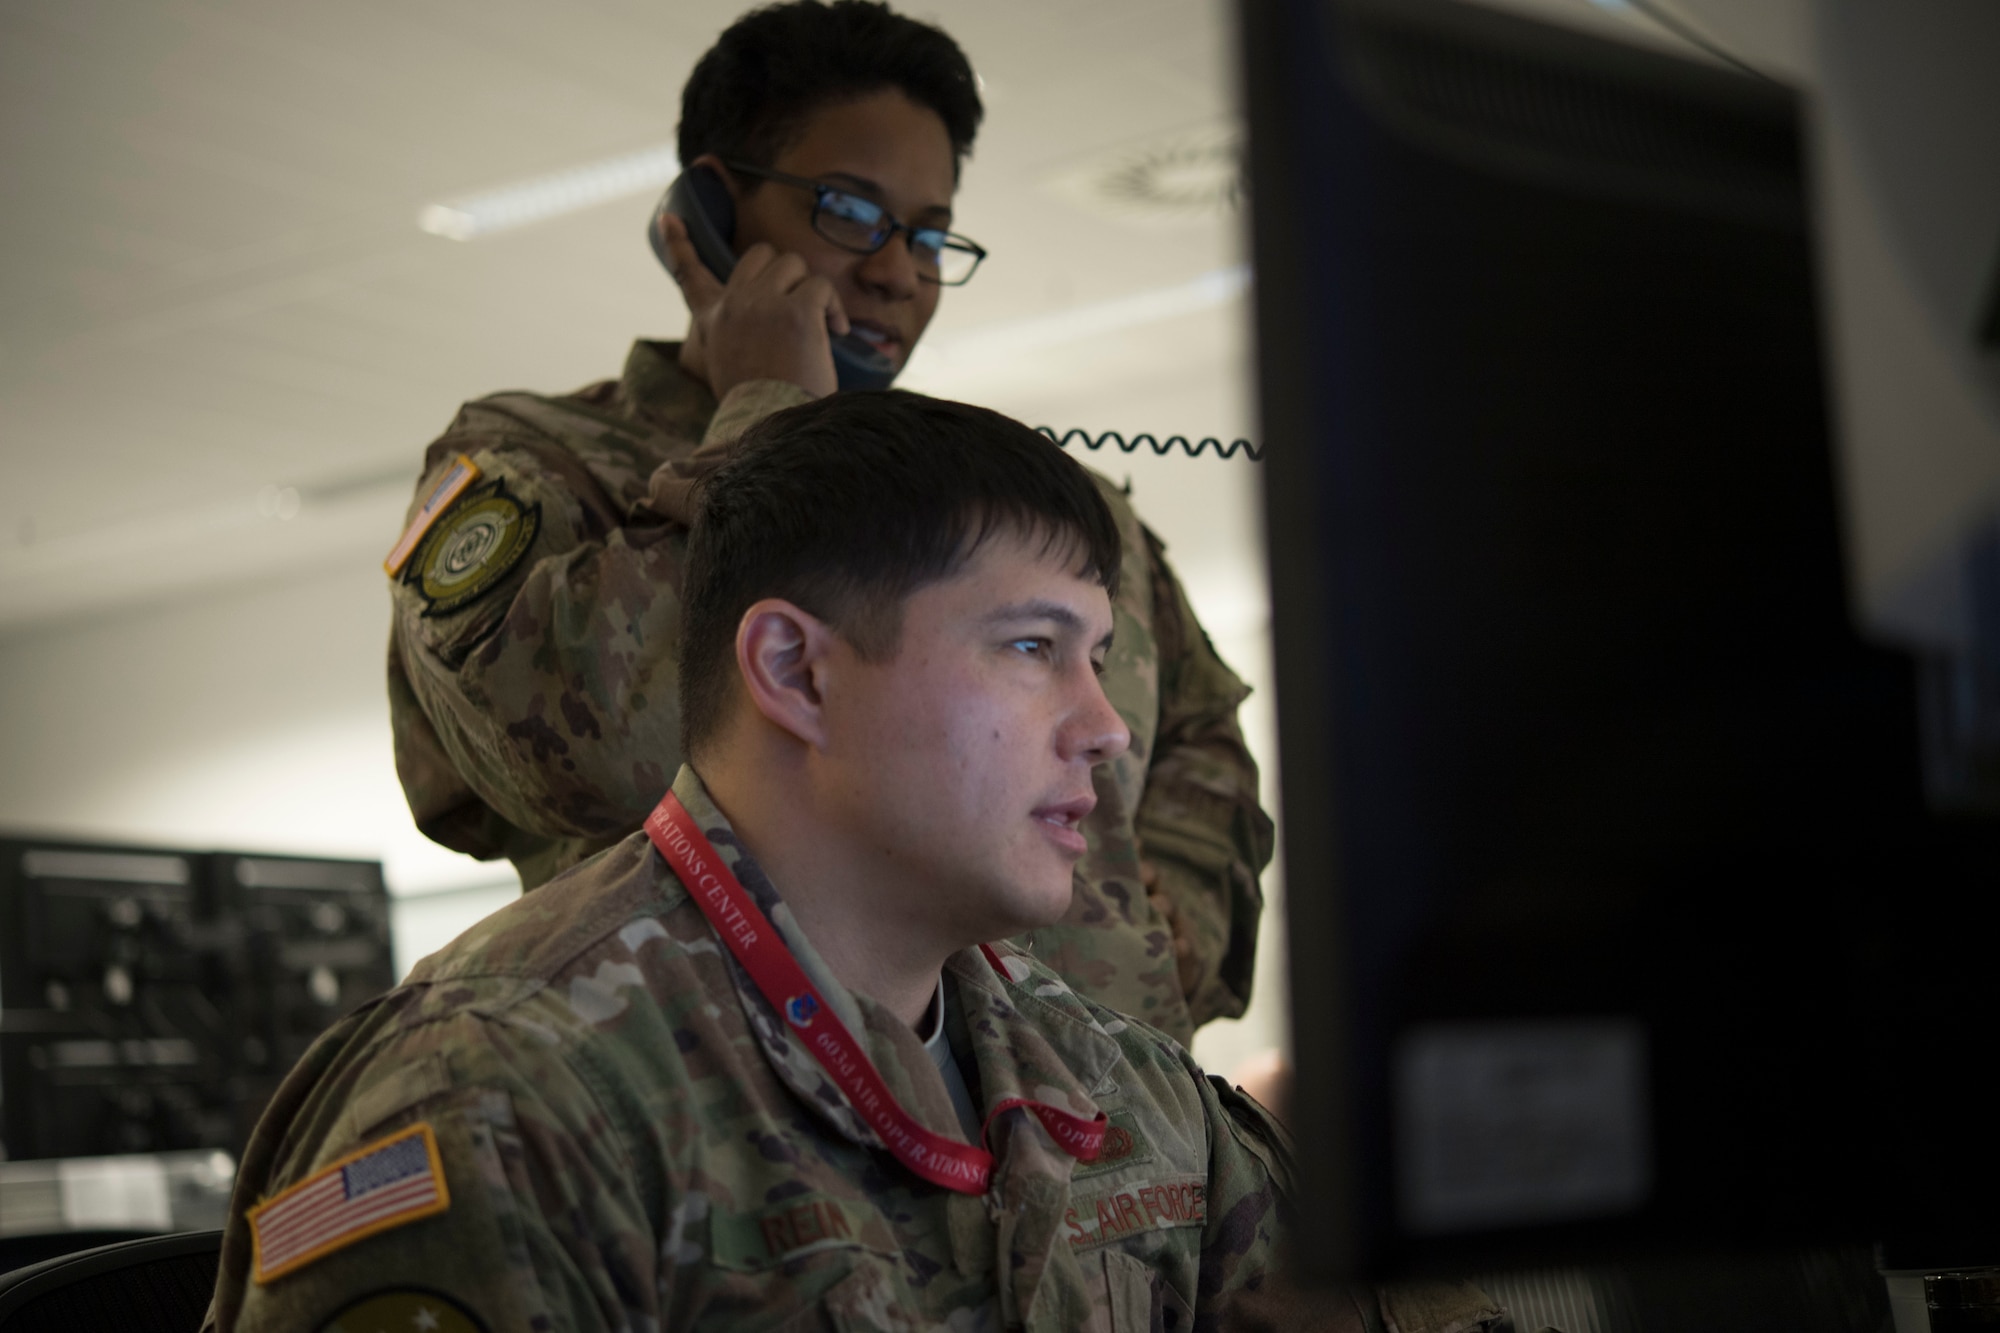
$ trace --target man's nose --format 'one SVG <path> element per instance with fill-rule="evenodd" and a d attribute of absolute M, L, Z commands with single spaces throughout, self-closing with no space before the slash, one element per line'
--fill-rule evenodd
<path fill-rule="evenodd" d="M 1104 692 L 1100 678 L 1092 671 L 1083 683 L 1077 707 L 1066 730 L 1068 744 L 1065 758 L 1080 757 L 1093 766 L 1116 759 L 1130 749 L 1131 732 Z"/>

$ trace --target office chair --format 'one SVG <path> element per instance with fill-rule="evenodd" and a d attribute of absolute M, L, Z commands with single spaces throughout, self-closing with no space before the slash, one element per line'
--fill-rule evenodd
<path fill-rule="evenodd" d="M 52 1258 L 62 1257 L 124 1241 L 151 1238 L 161 1234 L 158 1228 L 84 1229 L 0 1235 L 0 1278 Z"/>
<path fill-rule="evenodd" d="M 85 1333 L 113 1329 L 134 1333 L 196 1333 L 207 1309 L 218 1272 L 222 1232 L 217 1230 L 144 1238 L 65 1255 L 0 1276 L 0 1333 Z"/>

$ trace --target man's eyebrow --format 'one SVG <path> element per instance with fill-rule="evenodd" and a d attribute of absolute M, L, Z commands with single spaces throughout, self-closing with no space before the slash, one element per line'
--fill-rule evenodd
<path fill-rule="evenodd" d="M 844 171 L 822 173 L 817 179 L 824 183 L 848 185 L 871 196 L 878 202 L 886 197 L 886 192 L 878 182 L 868 178 Z M 952 218 L 952 211 L 949 206 L 933 204 L 919 209 L 914 216 L 918 218 L 933 218 L 941 216 L 943 223 L 948 224 Z"/>
<path fill-rule="evenodd" d="M 1088 628 L 1083 618 L 1072 608 L 1062 603 L 1043 599 L 1033 599 L 1026 602 L 1012 604 L 995 609 L 983 618 L 985 624 L 996 625 L 1038 620 L 1052 621 L 1065 629 L 1077 633 L 1085 632 Z M 1097 649 L 1108 650 L 1113 640 L 1115 630 L 1109 631 L 1093 646 Z"/>

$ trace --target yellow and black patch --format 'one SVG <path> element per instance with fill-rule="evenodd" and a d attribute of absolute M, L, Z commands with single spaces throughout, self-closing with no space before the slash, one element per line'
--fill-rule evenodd
<path fill-rule="evenodd" d="M 437 1292 L 416 1288 L 395 1288 L 374 1292 L 346 1306 L 319 1327 L 320 1333 L 487 1333 L 487 1325 L 456 1301 Z"/>
<path fill-rule="evenodd" d="M 529 554 L 539 530 L 540 504 L 524 505 L 507 490 L 504 478 L 499 478 L 466 494 L 435 526 L 406 568 L 402 579 L 425 599 L 424 617 L 437 617 L 455 612 L 492 590 Z"/>

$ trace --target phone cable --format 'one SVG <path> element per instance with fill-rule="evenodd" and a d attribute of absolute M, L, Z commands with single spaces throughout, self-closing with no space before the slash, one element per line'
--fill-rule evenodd
<path fill-rule="evenodd" d="M 1091 450 L 1101 450 L 1110 443 L 1129 455 L 1142 447 L 1150 447 L 1156 455 L 1165 456 L 1177 447 L 1191 457 L 1199 457 L 1211 446 L 1220 458 L 1227 459 L 1242 451 L 1251 461 L 1262 461 L 1263 449 L 1245 439 L 1239 438 L 1227 443 L 1211 435 L 1194 442 L 1178 433 L 1161 440 L 1149 433 L 1139 433 L 1129 440 L 1118 431 L 1108 430 L 1094 437 L 1084 430 L 1073 428 L 1060 434 L 1050 426 L 1038 426 L 1038 431 L 1065 448 L 1078 440 Z"/>

